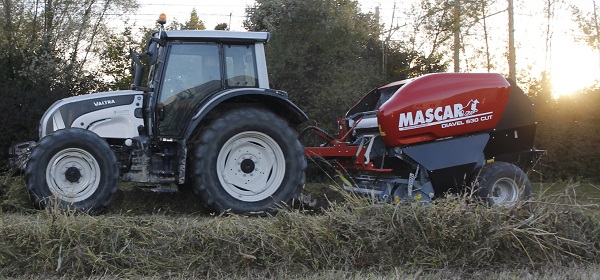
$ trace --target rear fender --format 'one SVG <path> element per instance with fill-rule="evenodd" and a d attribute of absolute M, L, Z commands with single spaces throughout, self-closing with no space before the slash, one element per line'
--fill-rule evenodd
<path fill-rule="evenodd" d="M 283 91 L 267 89 L 251 89 L 245 88 L 243 89 L 234 89 L 221 92 L 216 96 L 200 104 L 199 108 L 193 116 L 184 134 L 184 139 L 190 139 L 194 134 L 201 123 L 208 115 L 216 109 L 228 104 L 259 104 L 273 111 L 287 120 L 291 125 L 298 125 L 309 119 L 306 114 L 287 98 L 287 93 Z"/>

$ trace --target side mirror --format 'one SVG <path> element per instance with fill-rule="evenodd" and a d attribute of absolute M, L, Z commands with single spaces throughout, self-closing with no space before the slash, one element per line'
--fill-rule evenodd
<path fill-rule="evenodd" d="M 130 53 L 134 66 L 134 82 L 132 88 L 133 89 L 134 89 L 141 86 L 142 80 L 142 76 L 144 71 L 144 67 L 138 56 L 133 50 L 134 49 L 130 49 Z"/>
<path fill-rule="evenodd" d="M 150 46 L 149 45 L 147 55 L 148 53 L 148 63 L 149 65 L 153 65 L 157 62 L 158 58 L 158 43 L 154 41 L 151 41 Z"/>

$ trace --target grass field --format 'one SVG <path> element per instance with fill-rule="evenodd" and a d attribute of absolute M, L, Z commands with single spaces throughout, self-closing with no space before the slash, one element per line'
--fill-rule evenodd
<path fill-rule="evenodd" d="M 426 206 L 418 204 L 381 204 L 333 190 L 328 184 L 309 184 L 304 189 L 320 202 L 316 209 L 296 209 L 261 218 L 237 216 L 212 216 L 200 206 L 195 196 L 187 194 L 162 194 L 145 191 L 124 183 L 107 214 L 94 217 L 81 214 L 48 210 L 34 210 L 30 205 L 20 177 L 0 177 L 0 278 L 42 279 L 63 277 L 72 278 L 181 278 L 376 279 L 600 279 L 600 192 L 594 183 L 535 183 L 532 203 L 512 209 L 489 208 L 464 197 L 447 198 Z"/>

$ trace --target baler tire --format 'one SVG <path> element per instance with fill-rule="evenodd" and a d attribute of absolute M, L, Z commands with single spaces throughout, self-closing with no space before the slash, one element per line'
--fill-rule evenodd
<path fill-rule="evenodd" d="M 489 206 L 496 206 L 510 207 L 514 206 L 520 201 L 524 201 L 530 198 L 531 194 L 531 184 L 526 174 L 520 168 L 513 164 L 505 162 L 494 162 L 484 165 L 476 175 L 473 184 L 477 196 L 484 200 Z"/>
<path fill-rule="evenodd" d="M 117 192 L 117 180 L 119 173 L 119 167 L 114 153 L 107 142 L 91 131 L 77 128 L 70 128 L 57 131 L 42 138 L 32 152 L 25 171 L 26 186 L 34 206 L 40 209 L 55 207 L 62 209 L 75 210 L 93 215 L 101 214 L 109 205 Z"/>
<path fill-rule="evenodd" d="M 303 147 L 300 143 L 295 132 L 284 119 L 268 110 L 250 107 L 227 111 L 207 126 L 201 133 L 197 147 L 193 154 L 191 176 L 194 191 L 199 194 L 205 207 L 214 212 L 221 213 L 256 214 L 260 215 L 290 206 L 292 201 L 305 181 L 306 160 Z"/>

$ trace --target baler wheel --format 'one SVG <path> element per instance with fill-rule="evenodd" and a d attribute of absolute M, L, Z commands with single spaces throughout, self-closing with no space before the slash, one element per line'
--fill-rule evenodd
<path fill-rule="evenodd" d="M 518 167 L 513 164 L 505 162 L 495 162 L 484 165 L 481 169 L 473 182 L 477 195 L 490 205 L 495 205 L 507 207 L 513 207 L 517 202 L 529 199 L 531 195 L 531 184 L 525 173 Z"/>
<path fill-rule="evenodd" d="M 26 185 L 35 206 L 41 208 L 52 207 L 56 206 L 61 209 L 73 209 L 93 215 L 99 214 L 105 210 L 111 202 L 117 190 L 117 179 L 119 171 L 115 155 L 106 141 L 91 131 L 77 128 L 61 129 L 42 138 L 32 152 L 26 167 Z"/>

